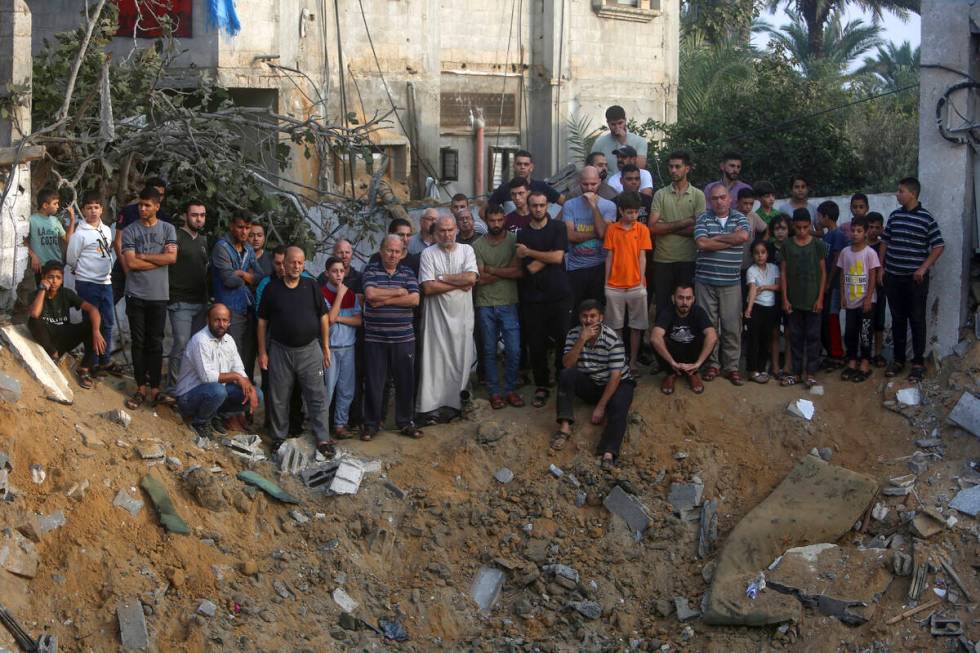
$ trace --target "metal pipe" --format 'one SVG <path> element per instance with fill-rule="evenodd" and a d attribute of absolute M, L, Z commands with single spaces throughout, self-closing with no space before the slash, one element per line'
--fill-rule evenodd
<path fill-rule="evenodd" d="M 483 117 L 482 110 L 478 109 L 476 114 L 473 119 L 474 133 L 474 176 L 472 197 L 480 197 L 484 195 L 485 173 L 484 167 L 485 161 L 485 122 Z"/>

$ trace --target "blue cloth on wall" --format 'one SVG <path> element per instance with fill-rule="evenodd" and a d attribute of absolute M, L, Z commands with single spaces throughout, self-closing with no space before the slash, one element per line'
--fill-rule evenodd
<path fill-rule="evenodd" d="M 209 25 L 219 30 L 223 29 L 229 34 L 233 36 L 237 35 L 241 28 L 241 25 L 234 4 L 234 0 L 209 0 L 208 4 L 209 10 L 209 14 L 208 19 Z"/>

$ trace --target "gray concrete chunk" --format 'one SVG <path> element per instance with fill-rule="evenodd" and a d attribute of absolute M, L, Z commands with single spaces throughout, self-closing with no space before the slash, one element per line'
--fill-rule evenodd
<path fill-rule="evenodd" d="M 125 411 L 121 409 L 116 409 L 102 414 L 102 416 L 107 420 L 118 424 L 126 428 L 128 428 L 133 418 Z"/>
<path fill-rule="evenodd" d="M 112 504 L 129 512 L 134 515 L 138 515 L 144 504 L 142 500 L 133 497 L 125 490 L 120 490 L 117 494 Z"/>
<path fill-rule="evenodd" d="M 514 476 L 513 472 L 507 467 L 502 467 L 495 472 L 494 477 L 497 481 L 503 484 L 509 483 L 513 480 Z"/>
<path fill-rule="evenodd" d="M 596 620 L 601 616 L 602 612 L 601 606 L 597 603 L 593 601 L 572 601 L 567 604 L 567 606 L 575 610 L 585 618 L 591 620 Z"/>
<path fill-rule="evenodd" d="M 120 631 L 122 646 L 125 650 L 146 650 L 149 645 L 147 628 L 141 601 L 136 597 L 131 597 L 122 601 L 117 608 L 117 615 Z"/>
<path fill-rule="evenodd" d="M 675 597 L 674 602 L 678 620 L 684 622 L 700 616 L 700 612 L 689 607 L 688 599 L 684 597 Z"/>
<path fill-rule="evenodd" d="M 477 604 L 482 612 L 489 612 L 498 599 L 504 579 L 504 575 L 503 571 L 494 567 L 484 566 L 479 569 L 473 581 L 471 588 L 471 597 Z"/>
<path fill-rule="evenodd" d="M 704 485 L 698 479 L 690 483 L 672 483 L 668 497 L 668 501 L 674 509 L 674 511 L 682 515 L 692 510 L 700 505 L 702 501 Z"/>
<path fill-rule="evenodd" d="M 73 404 L 73 391 L 61 370 L 52 360 L 40 345 L 33 341 L 26 327 L 19 325 L 8 325 L 0 328 L 0 337 L 8 343 L 11 351 L 30 373 L 43 387 L 47 398 L 59 403 L 68 404 Z"/>
<path fill-rule="evenodd" d="M 640 537 L 646 532 L 651 522 L 651 517 L 647 509 L 636 496 L 626 493 L 618 484 L 610 492 L 603 501 L 603 505 L 612 513 L 623 519 L 633 533 Z"/>
<path fill-rule="evenodd" d="M 211 600 L 203 599 L 199 604 L 196 611 L 197 613 L 210 618 L 215 616 L 217 611 L 217 607 Z"/>
<path fill-rule="evenodd" d="M 970 516 L 975 517 L 980 511 L 980 486 L 974 486 L 960 491 L 949 504 L 950 507 Z"/>
<path fill-rule="evenodd" d="M 949 420 L 965 429 L 974 435 L 980 438 L 980 400 L 969 392 L 964 392 L 948 416 Z"/>
<path fill-rule="evenodd" d="M 21 385 L 19 381 L 5 374 L 0 373 L 0 400 L 9 403 L 16 403 L 21 398 L 22 390 Z"/>

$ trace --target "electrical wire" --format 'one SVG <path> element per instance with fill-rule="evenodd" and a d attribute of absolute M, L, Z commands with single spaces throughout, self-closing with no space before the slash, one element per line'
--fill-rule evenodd
<path fill-rule="evenodd" d="M 349 131 L 348 116 L 348 108 L 346 94 L 346 72 L 344 66 L 340 20 L 339 13 L 339 0 L 334 0 L 334 7 L 335 21 L 337 33 L 338 73 L 342 110 L 343 114 L 342 118 L 344 129 Z M 347 151 L 347 159 L 351 192 L 351 198 L 356 198 L 356 189 L 354 175 L 354 163 L 351 151 Z"/>

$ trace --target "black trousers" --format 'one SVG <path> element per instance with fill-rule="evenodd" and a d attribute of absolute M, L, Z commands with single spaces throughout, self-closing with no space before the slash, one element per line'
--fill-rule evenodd
<path fill-rule="evenodd" d="M 888 274 L 885 278 L 885 291 L 892 318 L 892 331 L 895 362 L 905 364 L 908 338 L 907 331 L 911 326 L 913 354 L 912 365 L 923 365 L 926 342 L 926 306 L 929 284 L 929 274 L 926 275 L 921 283 L 916 283 L 912 275 L 894 275 Z"/>
<path fill-rule="evenodd" d="M 167 301 L 142 300 L 129 294 L 126 298 L 126 312 L 130 328 L 132 358 L 135 383 L 139 386 L 149 385 L 150 388 L 156 389 L 160 388 L 165 325 L 167 318 Z"/>
<path fill-rule="evenodd" d="M 376 429 L 380 427 L 384 416 L 384 388 L 389 375 L 393 378 L 395 389 L 395 424 L 400 428 L 411 425 L 414 421 L 415 385 L 415 342 L 393 343 L 365 342 L 364 355 L 365 363 L 364 368 L 365 388 L 363 409 L 364 427 Z"/>
<path fill-rule="evenodd" d="M 625 434 L 629 409 L 633 398 L 635 383 L 629 379 L 620 383 L 606 406 L 606 425 L 596 449 L 597 456 L 609 453 L 618 456 Z M 589 375 L 576 368 L 568 368 L 561 370 L 557 398 L 557 420 L 574 423 L 573 401 L 577 397 L 590 404 L 598 403 L 605 389 L 605 384 L 596 384 Z"/>
<path fill-rule="evenodd" d="M 655 297 L 657 315 L 671 304 L 671 297 L 677 285 L 681 283 L 693 284 L 695 269 L 695 262 L 660 263 L 655 261 L 653 265 L 653 290 Z"/>
<path fill-rule="evenodd" d="M 524 315 L 526 324 L 529 356 L 535 385 L 539 387 L 551 387 L 549 359 L 553 354 L 556 373 L 561 370 L 561 359 L 566 335 L 570 327 L 573 297 L 569 296 L 556 301 L 544 303 L 529 303 L 524 305 Z"/>
<path fill-rule="evenodd" d="M 576 313 L 582 301 L 586 299 L 593 299 L 605 305 L 605 264 L 596 266 L 569 271 L 567 274 L 573 293 L 572 311 Z"/>
<path fill-rule="evenodd" d="M 793 374 L 800 375 L 805 371 L 809 374 L 816 373 L 820 360 L 821 343 L 820 339 L 822 315 L 811 311 L 794 309 L 787 316 L 792 357 Z"/>
<path fill-rule="evenodd" d="M 748 342 L 747 365 L 749 372 L 764 372 L 769 361 L 772 333 L 777 323 L 779 314 L 777 306 L 763 306 L 757 303 L 752 306 L 751 318 L 748 323 Z"/>
<path fill-rule="evenodd" d="M 845 312 L 846 319 L 844 336 L 847 358 L 852 361 L 857 360 L 870 360 L 873 355 L 873 333 L 874 309 L 868 313 L 864 313 L 863 308 L 859 307 L 852 309 L 848 308 Z"/>
<path fill-rule="evenodd" d="M 55 354 L 62 354 L 72 351 L 80 344 L 84 344 L 84 355 L 81 367 L 87 369 L 92 367 L 95 359 L 94 349 L 92 345 L 92 331 L 91 324 L 86 320 L 79 324 L 69 323 L 59 326 L 54 325 L 37 318 L 28 318 L 28 329 L 35 341 L 42 346 L 48 355 L 53 358 Z"/>

